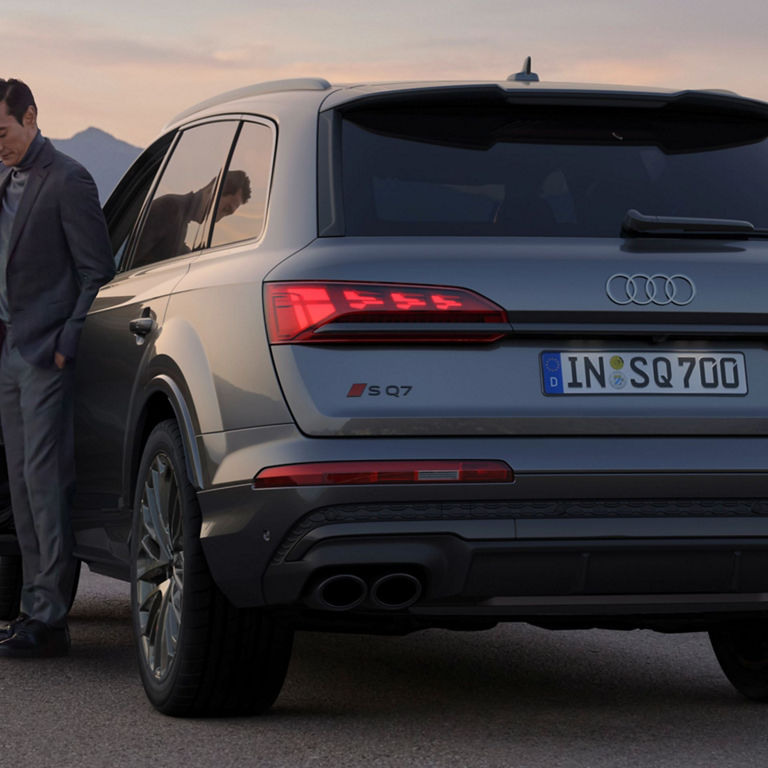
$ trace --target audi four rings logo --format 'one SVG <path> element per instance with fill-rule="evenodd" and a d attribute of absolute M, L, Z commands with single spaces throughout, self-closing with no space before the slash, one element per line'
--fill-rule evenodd
<path fill-rule="evenodd" d="M 632 303 L 639 305 L 648 305 L 653 304 L 661 306 L 671 304 L 679 306 L 687 305 L 694 299 L 696 292 L 693 281 L 685 275 L 679 274 L 672 275 L 656 274 L 651 275 L 641 274 L 635 274 L 631 275 L 620 273 L 610 276 L 606 283 L 606 291 L 609 298 L 616 304 L 625 305 Z"/>

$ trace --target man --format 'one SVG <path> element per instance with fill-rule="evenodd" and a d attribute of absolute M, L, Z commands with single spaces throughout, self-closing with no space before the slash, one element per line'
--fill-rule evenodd
<path fill-rule="evenodd" d="M 0 419 L 6 454 L 15 527 L 22 557 L 21 615 L 0 632 L 0 657 L 36 657 L 65 655 L 69 649 L 67 618 L 75 571 L 69 506 L 74 483 L 73 439 L 72 435 L 73 365 L 83 322 L 98 289 L 115 274 L 111 248 L 94 181 L 85 169 L 42 137 L 37 126 L 37 109 L 31 90 L 21 80 L 0 80 L 0 161 L 0 224 Z"/>
<path fill-rule="evenodd" d="M 133 267 L 142 266 L 189 252 L 195 248 L 194 242 L 188 243 L 188 225 L 193 222 L 200 223 L 204 222 L 210 211 L 216 179 L 212 179 L 207 185 L 196 191 L 185 194 L 167 194 L 157 197 L 151 205 L 144 228 L 132 265 Z M 223 181 L 219 203 L 216 212 L 216 222 L 232 214 L 251 198 L 251 186 L 249 176 L 242 170 L 228 171 Z"/>

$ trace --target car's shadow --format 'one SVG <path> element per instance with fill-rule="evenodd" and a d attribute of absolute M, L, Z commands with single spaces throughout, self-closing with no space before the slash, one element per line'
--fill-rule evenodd
<path fill-rule="evenodd" d="M 259 753 L 263 765 L 423 765 L 672 766 L 706 764 L 683 756 L 707 755 L 708 765 L 764 766 L 764 707 L 740 698 L 721 674 L 704 634 L 669 636 L 648 632 L 550 632 L 525 625 L 506 624 L 486 632 L 465 633 L 429 630 L 400 638 L 301 632 L 296 635 L 295 648 L 285 685 L 269 715 L 259 718 L 175 719 L 156 714 L 145 697 L 138 674 L 126 586 L 87 575 L 71 615 L 72 656 L 35 665 L 15 664 L 4 667 L 0 687 L 16 691 L 15 729 L 23 729 L 29 712 L 40 710 L 65 733 L 91 732 L 96 722 L 109 731 L 109 739 L 95 748 L 94 757 L 125 747 L 147 756 L 171 738 L 187 766 L 208 765 L 214 751 L 219 764 L 242 764 L 243 755 Z M 64 708 L 47 693 L 53 681 L 58 695 L 79 704 Z M 137 729 L 145 746 L 137 747 Z"/>

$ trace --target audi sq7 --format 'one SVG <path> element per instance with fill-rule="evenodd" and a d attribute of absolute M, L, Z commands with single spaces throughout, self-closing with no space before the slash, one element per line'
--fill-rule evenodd
<path fill-rule="evenodd" d="M 725 674 L 746 697 L 768 701 L 768 214 L 768 105 L 733 93 L 545 83 L 526 72 L 502 81 L 335 86 L 316 78 L 260 84 L 210 99 L 177 116 L 129 170 L 105 206 L 118 274 L 99 294 L 86 321 L 78 362 L 76 552 L 92 570 L 129 580 L 139 668 L 148 697 L 160 711 L 180 715 L 262 712 L 272 704 L 283 682 L 296 629 L 400 634 L 425 627 L 484 629 L 506 620 L 552 628 L 648 628 L 666 632 L 707 631 Z M 0 570 L 3 610 L 12 613 L 17 596 L 18 557 L 6 522 Z"/>

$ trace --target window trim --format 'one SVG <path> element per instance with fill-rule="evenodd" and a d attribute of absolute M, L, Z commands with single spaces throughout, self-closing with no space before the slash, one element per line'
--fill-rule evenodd
<path fill-rule="evenodd" d="M 119 263 L 115 265 L 118 274 L 129 270 L 128 264 L 132 259 L 133 249 L 136 238 L 146 214 L 147 202 L 153 195 L 159 178 L 168 162 L 168 158 L 178 139 L 178 132 L 171 132 L 162 136 L 153 142 L 140 156 L 136 163 L 147 157 L 150 165 L 156 160 L 151 155 L 160 152 L 161 148 L 163 153 L 160 157 L 144 198 L 139 207 L 139 212 L 131 226 L 125 241 L 125 247 Z M 139 184 L 140 171 L 133 164 L 104 205 L 104 212 L 111 240 L 112 223 L 128 205 Z"/>
<path fill-rule="evenodd" d="M 221 175 L 217 182 L 215 194 L 215 203 L 211 210 L 211 217 L 217 209 L 221 198 L 222 180 L 228 171 L 233 157 L 237 148 L 237 144 L 244 128 L 247 123 L 264 126 L 269 129 L 272 141 L 269 170 L 267 176 L 267 192 L 265 196 L 263 226 L 258 236 L 245 238 L 216 245 L 211 245 L 215 226 L 209 226 L 207 239 L 205 248 L 198 252 L 213 251 L 246 243 L 259 244 L 264 239 L 268 226 L 271 197 L 274 179 L 275 163 L 278 141 L 278 127 L 275 121 L 259 115 L 240 115 L 240 124 L 236 132 Z"/>

